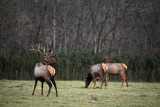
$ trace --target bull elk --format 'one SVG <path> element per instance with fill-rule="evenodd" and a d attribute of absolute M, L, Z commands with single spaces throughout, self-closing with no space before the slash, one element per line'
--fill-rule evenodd
<path fill-rule="evenodd" d="M 42 84 L 41 85 L 42 90 L 41 91 L 41 95 L 43 95 L 43 83 L 46 82 L 48 84 L 49 88 L 47 96 L 51 95 L 50 94 L 50 92 L 52 87 L 51 80 L 55 88 L 56 92 L 56 96 L 58 97 L 57 86 L 56 87 L 55 77 L 54 79 L 56 71 L 55 70 L 51 65 L 56 64 L 56 61 L 51 59 L 51 57 L 53 53 L 53 52 L 52 50 L 50 54 L 48 46 L 47 44 L 47 53 L 44 46 L 43 48 L 43 46 L 39 44 L 37 48 L 36 50 L 33 46 L 32 49 L 29 50 L 33 51 L 38 52 L 43 56 L 44 56 L 45 62 L 41 63 L 38 63 L 36 64 L 34 69 L 35 83 L 32 95 L 33 95 L 35 94 L 35 90 L 38 80 L 41 81 Z"/>
<path fill-rule="evenodd" d="M 51 58 L 52 54 L 53 56 L 53 52 L 52 50 L 50 54 L 49 49 L 48 44 L 47 46 L 47 53 L 45 47 L 43 45 L 39 44 L 38 45 L 36 50 L 32 45 L 32 49 L 29 50 L 33 51 L 38 52 L 44 57 L 45 62 L 47 65 L 51 65 L 51 66 L 57 63 L 56 62 L 56 61 L 52 59 Z"/>

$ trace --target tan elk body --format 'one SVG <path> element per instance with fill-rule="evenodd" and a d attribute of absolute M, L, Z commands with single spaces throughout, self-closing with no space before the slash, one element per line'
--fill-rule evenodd
<path fill-rule="evenodd" d="M 94 88 L 96 88 L 96 83 L 97 77 L 101 77 L 100 78 L 102 81 L 101 89 L 104 81 L 105 83 L 105 89 L 107 84 L 108 86 L 109 75 L 121 75 L 121 76 L 123 80 L 122 86 L 123 86 L 125 81 L 127 80 L 127 85 L 126 85 L 128 88 L 128 79 L 125 73 L 126 73 L 127 69 L 127 66 L 123 63 L 104 63 L 108 68 L 105 74 L 102 67 L 102 64 L 97 64 L 90 66 L 90 70 L 85 81 L 85 86 L 87 89 L 91 81 L 95 82 L 94 83 Z"/>

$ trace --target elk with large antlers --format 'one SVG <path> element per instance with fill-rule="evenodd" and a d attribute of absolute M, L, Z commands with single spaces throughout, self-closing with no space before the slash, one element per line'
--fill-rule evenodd
<path fill-rule="evenodd" d="M 56 61 L 51 59 L 51 57 L 53 53 L 53 50 L 50 54 L 49 51 L 48 44 L 47 47 L 47 52 L 46 54 L 45 47 L 43 47 L 43 46 L 39 44 L 38 47 L 38 49 L 35 49 L 33 46 L 30 50 L 38 52 L 43 56 L 44 56 L 45 62 L 41 63 L 37 63 L 35 66 L 34 73 L 35 78 L 35 82 L 34 89 L 32 95 L 36 94 L 35 93 L 35 90 L 38 80 L 42 82 L 41 89 L 42 87 L 41 95 L 43 95 L 43 83 L 46 82 L 48 84 L 49 88 L 49 90 L 47 96 L 49 96 L 52 86 L 51 82 L 51 80 L 55 88 L 56 92 L 56 96 L 58 97 L 57 87 L 56 84 L 54 76 L 55 76 L 55 69 L 50 65 L 56 64 Z"/>
<path fill-rule="evenodd" d="M 32 49 L 29 49 L 36 52 L 38 52 L 44 57 L 45 61 L 45 62 L 47 65 L 51 65 L 51 66 L 57 63 L 56 62 L 56 61 L 52 59 L 51 58 L 52 54 L 53 56 L 53 52 L 52 50 L 50 54 L 49 52 L 49 48 L 47 44 L 47 53 L 45 47 L 43 45 L 39 44 L 38 44 L 37 48 L 39 49 L 35 49 L 32 45 Z M 42 53 L 42 51 L 43 51 L 43 52 Z"/>

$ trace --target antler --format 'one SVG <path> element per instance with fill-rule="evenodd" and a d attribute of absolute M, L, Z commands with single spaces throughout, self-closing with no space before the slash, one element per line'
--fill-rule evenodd
<path fill-rule="evenodd" d="M 43 56 L 45 56 L 45 52 L 43 47 L 43 50 L 40 45 L 39 43 L 36 50 L 32 45 L 32 49 L 29 50 L 33 51 L 38 52 Z M 44 53 L 41 52 L 41 48 L 42 49 Z"/>
<path fill-rule="evenodd" d="M 57 63 L 54 59 L 50 58 L 52 56 L 53 52 L 52 50 L 50 54 L 48 44 L 47 45 L 47 52 L 46 54 L 46 50 L 44 46 L 40 44 L 39 43 L 36 50 L 32 45 L 32 49 L 29 50 L 38 52 L 44 57 L 45 61 L 48 65 L 52 65 Z"/>
<path fill-rule="evenodd" d="M 45 48 L 42 44 L 38 44 L 37 49 L 35 49 L 32 45 L 32 49 L 29 50 L 33 51 L 38 52 L 43 56 L 49 58 L 52 56 L 53 52 L 52 50 L 50 54 L 49 53 L 49 48 L 47 43 L 47 52 L 46 54 L 46 49 Z M 43 50 L 43 54 L 42 52 Z"/>

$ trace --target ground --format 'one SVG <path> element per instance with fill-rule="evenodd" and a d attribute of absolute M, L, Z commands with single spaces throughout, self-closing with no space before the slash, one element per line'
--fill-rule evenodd
<path fill-rule="evenodd" d="M 59 95 L 57 98 L 56 96 L 54 87 L 52 87 L 51 93 L 49 97 L 46 97 L 48 91 L 48 87 L 46 83 L 45 82 L 44 89 L 44 94 L 42 97 L 41 92 L 41 85 L 39 81 L 34 96 L 31 95 L 33 89 L 34 81 L 29 81 L 7 80 L 0 80 L 0 107 L 33 107 L 31 106 L 42 107 L 48 106 L 57 107 L 90 107 L 88 106 L 95 107 L 105 107 L 103 106 L 112 107 L 133 107 L 137 106 L 150 107 L 160 107 L 160 83 L 139 83 L 129 82 L 129 87 L 121 87 L 121 82 L 109 82 L 109 86 L 105 90 L 103 85 L 103 89 L 100 89 L 100 85 L 99 81 L 97 84 L 97 88 L 93 90 L 93 83 L 90 84 L 89 88 L 84 88 L 85 84 L 84 85 L 84 81 L 56 81 L 58 89 L 58 93 Z"/>

